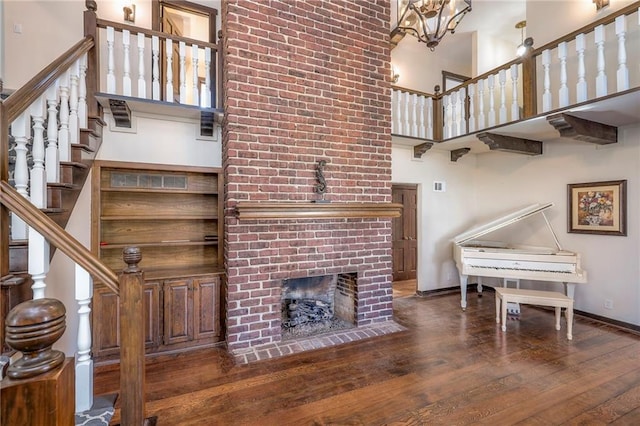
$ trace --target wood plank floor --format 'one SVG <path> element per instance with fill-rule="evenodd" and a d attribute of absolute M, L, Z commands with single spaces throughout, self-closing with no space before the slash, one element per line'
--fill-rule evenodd
<path fill-rule="evenodd" d="M 640 336 L 580 317 L 575 319 L 572 341 L 566 341 L 566 323 L 556 332 L 552 311 L 522 305 L 521 319 L 508 322 L 506 334 L 496 325 L 493 293 L 486 292 L 481 299 L 471 292 L 466 313 L 459 309 L 459 293 L 421 298 L 406 294 L 394 300 L 395 320 L 409 329 L 394 334 L 248 365 L 235 365 L 223 349 L 212 349 L 152 359 L 147 365 L 147 416 L 158 415 L 158 425 L 459 425 L 480 424 L 503 425 L 590 425 L 603 424 L 640 425 Z M 95 380 L 96 394 L 116 392 L 118 387 L 117 369 L 112 366 L 99 368 Z M 119 422 L 117 410 L 113 423 Z"/>

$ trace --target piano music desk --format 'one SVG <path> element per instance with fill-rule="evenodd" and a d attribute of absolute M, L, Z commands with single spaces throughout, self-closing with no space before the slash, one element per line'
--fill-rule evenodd
<path fill-rule="evenodd" d="M 567 339 L 572 341 L 573 305 L 573 299 L 559 292 L 546 291 L 523 289 L 495 287 L 496 313 L 496 324 L 502 322 L 502 331 L 506 331 L 507 303 L 511 302 L 525 304 L 544 306 L 550 306 L 555 308 L 555 324 L 556 330 L 560 330 L 560 324 L 561 308 L 566 308 L 567 330 Z"/>

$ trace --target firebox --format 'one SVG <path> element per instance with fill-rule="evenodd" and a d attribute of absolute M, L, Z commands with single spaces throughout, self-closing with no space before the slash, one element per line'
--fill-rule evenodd
<path fill-rule="evenodd" d="M 287 279 L 283 280 L 282 295 L 282 336 L 283 340 L 313 335 L 336 330 L 351 328 L 355 326 L 357 273 L 343 273 L 343 274 L 296 278 Z"/>

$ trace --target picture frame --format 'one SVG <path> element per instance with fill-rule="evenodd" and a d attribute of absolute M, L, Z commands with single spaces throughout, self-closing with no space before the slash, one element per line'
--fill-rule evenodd
<path fill-rule="evenodd" d="M 617 180 L 609 181 L 569 184 L 567 188 L 568 206 L 568 233 L 596 234 L 618 236 L 627 236 L 627 220 L 626 216 L 627 210 L 626 188 L 627 180 Z"/>

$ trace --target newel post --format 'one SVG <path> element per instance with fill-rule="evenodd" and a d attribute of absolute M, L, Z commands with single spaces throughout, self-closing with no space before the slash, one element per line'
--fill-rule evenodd
<path fill-rule="evenodd" d="M 99 42 L 97 22 L 97 5 L 95 1 L 91 0 L 86 0 L 85 5 L 87 9 L 84 13 L 84 35 L 92 37 L 94 41 L 94 46 L 87 54 L 86 94 L 87 112 L 87 117 L 99 117 L 99 106 L 95 97 L 95 93 L 98 92 L 99 70 Z"/>
<path fill-rule="evenodd" d="M 523 58 L 522 65 L 523 109 L 523 115 L 521 119 L 531 118 L 537 114 L 537 104 L 536 59 L 531 48 L 527 48 L 526 52 Z"/>
<path fill-rule="evenodd" d="M 435 93 L 433 105 L 433 139 L 437 141 L 442 141 L 444 137 L 443 132 L 444 125 L 443 106 L 443 97 L 440 91 L 441 87 L 437 84 L 434 88 Z"/>
<path fill-rule="evenodd" d="M 138 264 L 142 258 L 139 247 L 128 247 L 123 250 L 123 259 L 127 266 L 119 276 L 120 296 L 120 389 L 122 397 L 121 425 L 141 426 L 144 424 L 145 398 L 145 390 L 144 325 L 145 321 L 143 308 L 144 272 L 138 268 Z"/>

